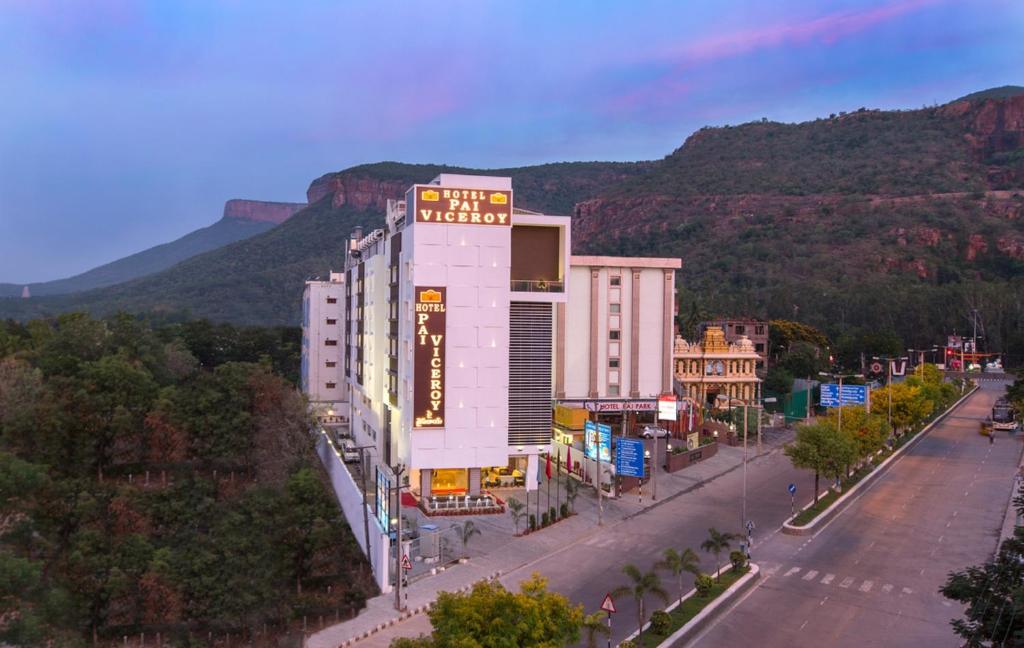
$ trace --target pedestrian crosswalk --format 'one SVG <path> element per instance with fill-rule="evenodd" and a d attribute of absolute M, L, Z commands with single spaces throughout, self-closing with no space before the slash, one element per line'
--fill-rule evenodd
<path fill-rule="evenodd" d="M 914 590 L 907 587 L 899 587 L 891 583 L 886 583 L 871 579 L 860 579 L 850 576 L 844 576 L 798 566 L 773 565 L 764 569 L 764 573 L 768 576 L 780 576 L 784 578 L 791 578 L 795 576 L 795 580 L 827 586 L 835 585 L 844 590 L 866 594 L 876 593 L 900 596 L 913 594 Z"/>

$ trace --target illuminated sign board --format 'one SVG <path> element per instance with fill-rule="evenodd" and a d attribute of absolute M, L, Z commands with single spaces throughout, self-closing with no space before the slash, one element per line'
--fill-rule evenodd
<path fill-rule="evenodd" d="M 435 428 L 444 426 L 445 406 L 444 400 L 446 317 L 446 289 L 442 287 L 416 287 L 414 321 L 415 333 L 413 415 L 413 428 Z"/>
<path fill-rule="evenodd" d="M 659 395 L 658 402 L 658 419 L 675 421 L 677 418 L 677 408 L 676 399 L 673 394 Z"/>
<path fill-rule="evenodd" d="M 422 186 L 415 186 L 415 221 L 427 223 L 511 226 L 512 192 L 507 190 L 464 189 L 429 185 Z"/>
<path fill-rule="evenodd" d="M 379 465 L 376 469 L 375 508 L 374 512 L 377 519 L 380 523 L 382 527 L 386 531 L 390 529 L 390 492 L 391 488 L 390 481 L 387 474 L 379 469 Z"/>
<path fill-rule="evenodd" d="M 585 427 L 584 449 L 587 457 L 596 460 L 598 459 L 598 452 L 600 452 L 600 462 L 611 463 L 611 429 L 609 425 L 587 421 Z"/>

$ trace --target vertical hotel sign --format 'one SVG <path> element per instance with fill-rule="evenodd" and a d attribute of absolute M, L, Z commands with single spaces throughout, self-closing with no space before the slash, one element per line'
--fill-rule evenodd
<path fill-rule="evenodd" d="M 414 428 L 427 428 L 444 427 L 445 407 L 444 401 L 446 317 L 446 287 L 422 287 L 416 287 L 415 306 L 415 341 L 414 364 L 413 421 Z"/>
<path fill-rule="evenodd" d="M 511 226 L 512 202 L 512 191 L 506 190 L 467 189 L 429 185 L 417 185 L 415 189 L 416 203 L 416 222 L 448 224 L 464 224 L 506 226 Z"/>

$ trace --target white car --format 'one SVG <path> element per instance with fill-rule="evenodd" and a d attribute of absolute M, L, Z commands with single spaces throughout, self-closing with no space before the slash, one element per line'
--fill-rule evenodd
<path fill-rule="evenodd" d="M 358 462 L 360 461 L 360 454 L 356 447 L 354 441 L 351 439 L 347 438 L 342 441 L 341 453 L 343 461 L 347 463 Z"/>
<path fill-rule="evenodd" d="M 641 434 L 642 437 L 647 439 L 656 438 L 668 438 L 670 435 L 669 431 L 663 428 L 651 426 L 645 426 Z"/>

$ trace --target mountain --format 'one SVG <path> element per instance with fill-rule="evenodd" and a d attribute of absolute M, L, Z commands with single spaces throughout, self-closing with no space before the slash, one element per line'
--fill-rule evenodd
<path fill-rule="evenodd" d="M 978 308 L 990 346 L 1024 348 L 1024 110 L 1024 97 L 966 99 L 931 108 L 903 111 L 859 110 L 797 124 L 761 122 L 699 130 L 667 157 L 656 162 L 551 164 L 513 169 L 480 170 L 389 162 L 354 167 L 314 179 L 307 192 L 310 206 L 273 230 L 195 257 L 148 277 L 79 295 L 0 301 L 0 315 L 25 317 L 71 309 L 178 312 L 245 323 L 296 323 L 303 279 L 341 267 L 343 246 L 353 226 L 378 227 L 388 198 L 401 198 L 409 184 L 427 181 L 441 172 L 511 175 L 518 205 L 550 213 L 572 213 L 574 251 L 599 254 L 660 255 L 682 258 L 679 301 L 684 322 L 710 314 L 797 318 L 825 329 L 835 339 L 865 331 L 891 334 L 914 348 L 936 344 L 944 333 L 965 329 L 971 308 Z"/>
<path fill-rule="evenodd" d="M 1008 85 L 968 94 L 955 101 L 979 101 L 987 99 L 1001 99 L 1008 98 L 1020 95 L 1024 95 L 1024 86 Z"/>
<path fill-rule="evenodd" d="M 32 297 L 80 292 L 120 283 L 161 271 L 187 258 L 266 231 L 285 220 L 306 205 L 302 203 L 283 203 L 233 199 L 226 202 L 222 218 L 212 225 L 199 229 L 171 242 L 156 246 L 68 278 L 52 281 L 26 284 Z M 0 297 L 21 297 L 26 286 L 22 284 L 0 283 Z"/>
<path fill-rule="evenodd" d="M 161 272 L 121 284 L 72 295 L 0 300 L 0 316 L 27 318 L 75 309 L 86 309 L 97 314 L 119 310 L 160 313 L 182 313 L 218 320 L 264 324 L 293 324 L 299 321 L 302 286 L 306 278 L 340 268 L 347 239 L 354 226 L 381 227 L 387 198 L 401 198 L 409 184 L 427 182 L 441 172 L 509 175 L 513 178 L 516 206 L 551 213 L 569 213 L 576 202 L 624 179 L 647 172 L 651 166 L 645 163 L 561 163 L 519 168 L 483 170 L 431 165 L 413 165 L 390 162 L 360 166 L 323 176 L 312 183 L 307 193 L 311 204 L 272 230 L 187 259 Z"/>

